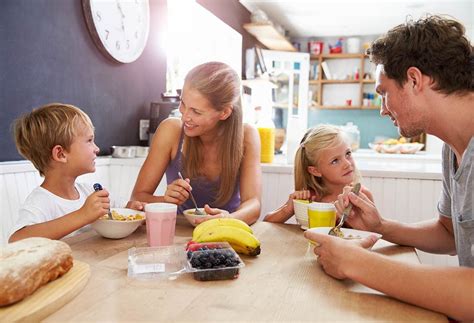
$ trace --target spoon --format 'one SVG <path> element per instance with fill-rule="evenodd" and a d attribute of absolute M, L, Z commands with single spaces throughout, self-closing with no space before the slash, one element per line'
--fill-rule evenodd
<path fill-rule="evenodd" d="M 338 225 L 332 228 L 328 233 L 328 235 L 340 237 L 344 237 L 343 233 L 340 229 L 344 223 L 346 218 L 350 213 L 352 209 L 353 205 L 350 201 L 349 204 L 344 210 L 340 221 Z M 360 183 L 356 183 L 352 189 L 351 192 L 352 192 L 357 195 L 358 195 L 360 191 L 361 185 Z"/>
<path fill-rule="evenodd" d="M 96 183 L 94 184 L 93 185 L 94 191 L 99 191 L 103 189 L 103 188 L 100 183 Z M 113 220 L 113 219 L 110 209 L 109 209 L 107 214 L 108 214 L 109 219 L 112 220 Z"/>
<path fill-rule="evenodd" d="M 199 210 L 197 204 L 191 191 L 190 192 L 189 190 L 190 196 L 195 207 L 195 215 L 205 215 L 207 214 Z M 184 179 L 181 173 L 179 171 L 178 173 L 179 177 L 184 180 Z"/>

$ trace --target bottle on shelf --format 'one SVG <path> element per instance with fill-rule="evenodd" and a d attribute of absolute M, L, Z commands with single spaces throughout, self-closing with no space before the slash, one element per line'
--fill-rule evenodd
<path fill-rule="evenodd" d="M 258 130 L 260 138 L 261 144 L 261 163 L 272 163 L 274 158 L 275 144 L 275 126 L 271 118 L 264 114 L 262 114 L 261 107 L 255 107 L 256 119 L 256 123 L 255 125 Z"/>
<path fill-rule="evenodd" d="M 357 126 L 351 122 L 349 122 L 345 124 L 347 125 L 341 127 L 348 137 L 349 138 L 352 151 L 356 151 L 360 146 L 360 132 Z"/>

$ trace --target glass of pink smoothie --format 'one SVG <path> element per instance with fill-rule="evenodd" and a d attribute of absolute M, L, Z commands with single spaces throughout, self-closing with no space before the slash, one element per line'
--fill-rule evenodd
<path fill-rule="evenodd" d="M 146 225 L 148 245 L 151 247 L 156 246 L 165 246 L 172 245 L 175 233 L 175 229 L 177 212 L 177 205 L 169 203 L 150 203 L 145 205 Z"/>

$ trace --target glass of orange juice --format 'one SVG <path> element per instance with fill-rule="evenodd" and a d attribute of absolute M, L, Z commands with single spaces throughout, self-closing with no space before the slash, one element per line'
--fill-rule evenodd
<path fill-rule="evenodd" d="M 334 227 L 336 222 L 336 209 L 333 203 L 327 203 L 313 202 L 308 205 L 308 222 L 309 228 L 320 227 Z"/>

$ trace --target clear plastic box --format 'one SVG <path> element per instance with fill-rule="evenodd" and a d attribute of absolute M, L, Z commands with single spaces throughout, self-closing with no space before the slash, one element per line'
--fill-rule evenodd
<path fill-rule="evenodd" d="M 128 276 L 134 278 L 172 278 L 178 275 L 186 272 L 186 252 L 184 246 L 165 246 L 161 247 L 148 247 L 138 248 L 134 247 L 128 250 Z"/>
<path fill-rule="evenodd" d="M 199 243 L 191 244 L 187 250 L 187 268 L 189 272 L 193 272 L 194 279 L 201 281 L 218 280 L 234 279 L 238 277 L 240 268 L 244 267 L 244 263 L 228 242 L 214 242 L 212 243 Z"/>
<path fill-rule="evenodd" d="M 188 273 L 192 273 L 195 279 L 201 281 L 233 279 L 238 277 L 240 268 L 244 267 L 244 263 L 238 255 L 227 242 L 214 242 L 212 243 L 196 243 L 189 245 L 187 249 L 183 246 L 147 247 L 141 248 L 132 248 L 128 250 L 128 276 L 134 278 L 148 279 L 153 278 L 164 278 L 173 279 L 181 274 Z"/>

